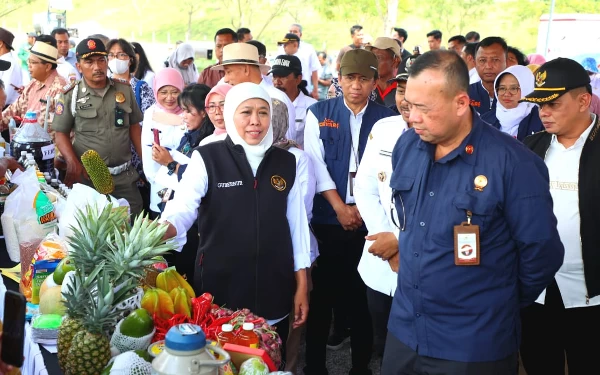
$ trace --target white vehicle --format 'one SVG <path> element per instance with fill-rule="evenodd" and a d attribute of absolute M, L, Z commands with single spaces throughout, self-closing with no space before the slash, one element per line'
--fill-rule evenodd
<path fill-rule="evenodd" d="M 559 57 L 572 57 L 584 55 L 594 55 L 600 53 L 600 14 L 554 14 L 550 23 L 549 20 L 549 14 L 541 15 L 538 32 L 537 53 L 545 56 L 547 60 Z M 550 24 L 550 30 L 547 29 Z"/>

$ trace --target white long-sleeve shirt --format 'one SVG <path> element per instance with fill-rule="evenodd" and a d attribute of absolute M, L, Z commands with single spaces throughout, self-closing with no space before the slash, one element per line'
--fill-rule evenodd
<path fill-rule="evenodd" d="M 9 52 L 0 56 L 0 59 L 6 61 L 11 62 L 11 65 L 9 69 L 5 71 L 0 71 L 0 79 L 4 82 L 5 90 L 7 97 L 6 101 L 6 105 L 12 104 L 17 100 L 20 95 L 13 85 L 19 88 L 23 86 L 23 72 L 21 68 L 21 64 L 15 53 Z"/>
<path fill-rule="evenodd" d="M 393 149 L 398 139 L 408 127 L 402 116 L 393 116 L 379 120 L 374 124 L 356 175 L 355 192 L 356 204 L 370 235 L 385 232 L 392 232 L 398 237 L 398 229 L 393 221 L 399 222 L 395 212 L 392 221 L 391 202 L 392 192 L 389 183 L 393 169 L 391 158 Z M 374 241 L 366 241 L 364 247 L 362 256 L 358 266 L 359 274 L 368 287 L 392 297 L 397 287 L 397 274 L 392 271 L 388 262 L 383 260 L 368 252 Z"/>
<path fill-rule="evenodd" d="M 325 153 L 323 142 L 320 138 L 320 132 L 318 120 L 314 114 L 309 110 L 306 117 L 306 121 L 304 137 L 304 149 L 313 162 L 317 183 L 317 194 L 329 190 L 335 190 L 336 186 L 328 171 L 324 158 Z M 349 120 L 353 147 L 347 152 L 350 152 L 349 163 L 349 172 L 356 172 L 358 167 L 359 137 L 363 116 L 368 106 L 368 102 L 362 110 L 355 116 L 344 101 L 344 105 L 349 109 L 350 113 Z M 350 195 L 350 178 L 348 178 L 346 199 L 345 203 L 350 204 L 355 202 L 354 197 Z"/>
<path fill-rule="evenodd" d="M 187 129 L 183 124 L 178 126 L 161 124 L 153 120 L 153 114 L 157 111 L 162 111 L 153 105 L 144 112 L 144 125 L 142 128 L 142 161 L 144 173 L 151 186 L 150 201 L 150 209 L 155 212 L 161 212 L 157 205 L 162 201 L 157 193 L 166 186 L 156 179 L 157 173 L 162 166 L 152 159 L 152 146 L 154 139 L 152 129 L 160 129 L 159 137 L 161 146 L 167 148 L 174 150 L 178 147 L 183 136 Z"/>
<path fill-rule="evenodd" d="M 168 202 L 161 218 L 161 222 L 167 221 L 173 225 L 177 231 L 176 240 L 179 246 L 177 251 L 181 250 L 186 241 L 187 232 L 197 219 L 199 207 L 202 199 L 208 191 L 208 174 L 202 157 L 198 151 L 194 151 L 185 173 L 179 183 L 177 193 L 174 198 Z M 286 215 L 289 225 L 293 249 L 294 265 L 294 270 L 297 271 L 311 266 L 309 229 L 307 216 L 301 188 L 301 184 L 294 183 L 287 197 L 287 211 Z M 235 228 L 222 228 L 222 230 L 231 230 L 235 236 Z M 296 176 L 300 175 L 296 169 Z"/>
<path fill-rule="evenodd" d="M 296 163 L 297 173 L 294 185 L 298 184 L 301 190 L 307 215 L 307 221 L 310 223 L 312 216 L 313 203 L 316 189 L 316 179 L 313 165 L 311 159 L 304 151 L 292 146 L 288 151 L 294 155 L 296 159 Z M 310 259 L 312 264 L 315 261 L 319 254 L 317 240 L 312 231 L 309 231 L 310 237 Z"/>
<path fill-rule="evenodd" d="M 308 107 L 317 102 L 317 100 L 305 95 L 300 91 L 299 94 L 296 98 L 292 103 L 295 109 L 295 125 L 296 133 L 294 138 L 298 144 L 302 147 L 304 147 L 304 132 Z"/>

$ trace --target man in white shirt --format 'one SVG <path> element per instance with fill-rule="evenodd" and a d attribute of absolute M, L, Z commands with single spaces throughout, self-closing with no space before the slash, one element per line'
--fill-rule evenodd
<path fill-rule="evenodd" d="M 288 135 L 292 136 L 302 148 L 304 145 L 304 131 L 307 111 L 310 106 L 318 101 L 308 96 L 306 88 L 306 81 L 303 80 L 301 63 L 299 57 L 288 55 L 277 56 L 269 73 L 273 75 L 273 83 L 276 88 L 284 92 L 292 102 L 295 108 L 295 129 L 288 130 Z"/>
<path fill-rule="evenodd" d="M 12 45 L 14 40 L 14 35 L 9 31 L 0 27 L 0 59 L 11 63 L 10 68 L 4 71 L 0 71 L 0 79 L 5 83 L 5 91 L 7 96 L 6 105 L 9 105 L 15 102 L 23 89 L 23 76 L 18 57 L 14 52 L 14 49 Z"/>
<path fill-rule="evenodd" d="M 464 46 L 460 55 L 463 59 L 467 65 L 469 69 L 469 75 L 470 79 L 469 84 L 472 84 L 480 81 L 481 80 L 476 69 L 475 54 L 477 46 L 477 43 L 468 43 L 464 45 Z"/>
<path fill-rule="evenodd" d="M 295 129 L 295 110 L 293 105 L 289 98 L 281 91 L 277 89 L 270 83 L 263 79 L 261 71 L 266 65 L 260 64 L 258 50 L 255 46 L 248 43 L 234 43 L 223 46 L 223 57 L 221 63 L 212 67 L 211 70 L 223 70 L 224 74 L 223 81 L 233 86 L 246 82 L 251 82 L 259 85 L 265 89 L 273 99 L 277 99 L 285 103 L 288 109 L 289 129 Z M 293 137 L 287 138 L 296 141 Z"/>
<path fill-rule="evenodd" d="M 392 190 L 389 186 L 393 168 L 391 158 L 393 149 L 398 139 L 409 128 L 402 115 L 382 118 L 374 124 L 356 176 L 355 196 L 358 209 L 369 231 L 358 267 L 358 271 L 367 287 L 367 297 L 373 326 L 375 349 L 382 357 L 387 335 L 387 324 L 397 283 L 399 261 L 398 242 L 398 219 L 395 210 L 391 210 Z M 398 85 L 395 95 L 396 107 L 400 108 L 404 98 L 404 89 L 409 76 L 406 72 L 394 78 Z"/>
<path fill-rule="evenodd" d="M 522 341 L 520 353 L 527 375 L 549 375 L 565 373 L 565 352 L 569 375 L 594 374 L 597 367 L 597 346 L 588 342 L 589 338 L 597 338 L 600 334 L 600 241 L 600 175 L 598 167 L 600 163 L 600 124 L 597 117 L 590 112 L 592 93 L 589 76 L 583 67 L 572 59 L 558 58 L 542 65 L 536 72 L 536 86 L 533 92 L 521 100 L 538 104 L 542 122 L 546 130 L 535 134 L 523 140 L 526 145 L 545 160 L 548 169 L 554 213 L 557 219 L 557 228 L 565 250 L 564 263 L 555 276 L 554 282 L 542 293 L 534 304 L 522 310 Z"/>
<path fill-rule="evenodd" d="M 278 42 L 279 47 L 278 54 L 280 55 L 284 54 L 293 55 L 299 58 L 301 62 L 303 71 L 303 76 L 308 84 L 308 90 L 313 98 L 318 98 L 318 71 L 321 65 L 320 64 L 316 52 L 312 46 L 305 47 L 299 36 L 293 33 L 287 33 L 283 39 Z"/>

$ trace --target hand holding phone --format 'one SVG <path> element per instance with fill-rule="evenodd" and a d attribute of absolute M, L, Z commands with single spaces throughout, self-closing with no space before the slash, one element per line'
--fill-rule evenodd
<path fill-rule="evenodd" d="M 8 290 L 5 295 L 4 316 L 2 331 L 0 354 L 0 370 L 6 369 L 5 365 L 11 365 L 20 368 L 23 364 L 23 354 L 25 330 L 26 299 L 23 294 Z"/>

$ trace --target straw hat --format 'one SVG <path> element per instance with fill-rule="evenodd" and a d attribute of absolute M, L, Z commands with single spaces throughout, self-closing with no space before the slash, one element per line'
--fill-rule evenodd
<path fill-rule="evenodd" d="M 212 67 L 211 70 L 222 70 L 225 65 L 239 64 L 250 65 L 254 65 L 263 68 L 268 66 L 259 63 L 259 56 L 258 49 L 253 45 L 245 43 L 233 43 L 223 47 L 223 61 L 218 65 Z"/>
<path fill-rule="evenodd" d="M 42 60 L 54 64 L 58 64 L 57 60 L 58 54 L 58 50 L 51 45 L 40 41 L 36 41 L 30 50 L 30 53 L 36 56 Z"/>

